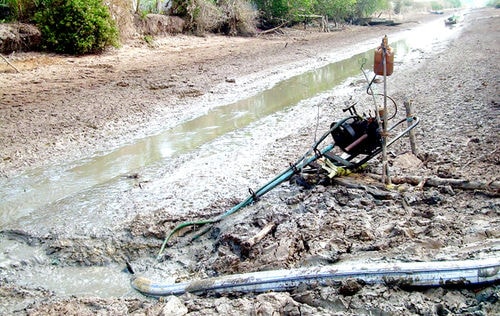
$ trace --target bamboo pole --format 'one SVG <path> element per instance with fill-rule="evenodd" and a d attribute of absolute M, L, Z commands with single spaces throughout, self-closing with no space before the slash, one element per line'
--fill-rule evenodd
<path fill-rule="evenodd" d="M 422 186 L 434 187 L 438 187 L 448 185 L 454 188 L 465 190 L 481 190 L 500 193 L 500 181 L 476 180 L 461 179 L 447 178 L 441 178 L 433 176 L 425 177 L 427 176 L 398 176 L 391 178 L 394 184 L 406 184 Z M 368 176 L 375 179 L 380 180 L 382 176 L 374 174 L 365 174 Z"/>

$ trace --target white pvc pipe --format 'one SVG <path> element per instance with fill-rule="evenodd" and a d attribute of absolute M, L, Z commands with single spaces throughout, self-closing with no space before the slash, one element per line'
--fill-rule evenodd
<path fill-rule="evenodd" d="M 396 284 L 402 286 L 444 286 L 451 285 L 455 286 L 488 283 L 500 280 L 500 258 L 492 258 L 488 259 L 455 261 L 413 262 L 378 263 L 346 263 L 339 265 L 334 265 L 284 270 L 275 270 L 232 275 L 181 283 L 167 284 L 156 283 L 142 277 L 135 277 L 131 283 L 133 288 L 146 295 L 153 296 L 161 296 L 182 294 L 187 292 L 195 294 L 242 292 L 286 291 L 293 289 L 302 284 L 315 285 L 327 285 L 347 279 L 359 279 L 369 284 Z"/>

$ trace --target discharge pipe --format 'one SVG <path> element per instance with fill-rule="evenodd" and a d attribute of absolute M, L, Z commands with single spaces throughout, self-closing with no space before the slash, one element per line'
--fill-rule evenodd
<path fill-rule="evenodd" d="M 353 262 L 336 265 L 280 270 L 275 270 L 223 276 L 188 282 L 169 284 L 157 283 L 143 277 L 134 277 L 131 283 L 132 287 L 143 294 L 156 297 L 171 295 L 179 295 L 184 293 L 203 294 L 215 293 L 219 294 L 239 292 L 241 293 L 292 290 L 303 284 L 314 286 L 320 285 L 325 286 L 348 279 L 355 279 L 362 280 L 368 284 L 388 284 L 411 287 L 416 286 L 430 287 L 435 286 L 463 286 L 497 282 L 500 278 L 500 257 L 487 259 L 456 261 L 410 262 L 376 263 L 365 263 Z"/>

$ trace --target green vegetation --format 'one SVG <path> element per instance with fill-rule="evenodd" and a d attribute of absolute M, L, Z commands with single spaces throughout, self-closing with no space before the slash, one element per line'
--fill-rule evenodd
<path fill-rule="evenodd" d="M 36 24 L 42 33 L 42 48 L 53 52 L 79 55 L 82 54 L 102 52 L 108 45 L 118 46 L 118 31 L 107 7 L 99 0 L 0 0 L 0 7 L 2 15 L 0 22 L 16 21 Z"/>
<path fill-rule="evenodd" d="M 487 6 L 495 7 L 496 8 L 500 8 L 500 0 L 490 0 L 487 4 Z"/>
<path fill-rule="evenodd" d="M 153 47 L 154 45 L 154 38 L 150 35 L 145 35 L 143 38 L 143 40 L 149 45 L 147 46 Z"/>
<path fill-rule="evenodd" d="M 284 23 L 290 23 L 302 21 L 304 20 L 304 15 L 309 15 L 313 13 L 314 5 L 316 1 L 310 0 L 253 0 L 254 3 L 260 12 L 260 16 L 262 20 L 262 24 L 265 26 L 275 26 Z"/>
<path fill-rule="evenodd" d="M 112 0 L 107 5 L 114 8 L 114 21 L 111 17 L 109 8 L 104 5 L 102 0 L 0 0 L 0 21 L 15 21 L 36 23 L 42 33 L 42 47 L 48 50 L 61 53 L 82 54 L 100 52 L 110 45 L 117 45 L 119 31 L 116 26 L 128 20 L 115 13 L 132 12 L 144 18 L 148 13 L 157 13 L 180 16 L 184 19 L 188 30 L 200 35 L 206 32 L 220 32 L 230 35 L 253 35 L 258 24 L 261 28 L 270 28 L 281 25 L 291 25 L 308 21 L 311 16 L 323 16 L 336 24 L 343 21 L 352 20 L 385 10 L 389 10 L 391 1 L 387 0 Z M 391 2 L 412 1 L 410 0 L 396 0 Z"/>
<path fill-rule="evenodd" d="M 390 8 L 390 4 L 388 0 L 274 0 L 254 0 L 253 2 L 261 13 L 261 17 L 265 23 L 263 24 L 275 26 L 284 22 L 293 23 L 299 22 L 304 20 L 304 16 L 313 14 L 325 16 L 337 22 L 348 19 L 355 18 L 366 17 L 378 11 L 386 10 Z"/>
<path fill-rule="evenodd" d="M 230 0 L 172 0 L 167 2 L 169 6 L 166 13 L 183 17 L 187 22 L 190 29 L 197 33 L 202 33 L 206 31 L 222 30 L 229 34 L 242 34 L 251 29 L 256 20 L 257 15 L 261 27 L 269 28 L 281 25 L 291 25 L 306 21 L 308 16 L 317 15 L 325 16 L 336 23 L 341 21 L 354 19 L 369 16 L 373 13 L 391 9 L 391 1 L 387 0 Z M 141 9 L 164 7 L 155 0 L 141 0 Z M 410 0 L 394 0 L 400 3 L 399 8 L 412 2 Z"/>
<path fill-rule="evenodd" d="M 6 15 L 0 17 L 0 19 L 4 19 L 6 21 L 10 21 L 31 22 L 33 16 L 37 8 L 43 0 L 0 0 L 0 7 Z"/>
<path fill-rule="evenodd" d="M 48 50 L 60 53 L 76 54 L 76 55 L 101 52 L 108 46 L 118 44 L 118 32 L 110 15 L 107 7 L 103 5 L 100 0 L 45 0 L 39 11 L 35 14 L 34 19 L 42 33 L 43 47 Z"/>
<path fill-rule="evenodd" d="M 375 12 L 389 9 L 390 5 L 388 0 L 357 0 L 356 7 L 356 16 L 362 18 L 370 16 Z"/>
<path fill-rule="evenodd" d="M 334 21 L 335 25 L 343 20 L 345 20 L 349 17 L 353 16 L 356 9 L 357 0 L 316 0 L 315 11 L 327 16 L 329 19 Z"/>
<path fill-rule="evenodd" d="M 431 9 L 435 11 L 439 11 L 443 9 L 443 5 L 439 2 L 435 1 L 432 1 L 431 4 Z"/>
<path fill-rule="evenodd" d="M 0 22 L 17 21 L 37 24 L 43 35 L 43 47 L 48 50 L 62 53 L 81 54 L 100 52 L 108 46 L 117 44 L 119 31 L 132 27 L 129 23 L 131 13 L 144 18 L 147 14 L 154 13 L 180 16 L 185 21 L 187 30 L 200 35 L 207 32 L 219 32 L 231 35 L 253 35 L 257 26 L 266 29 L 282 25 L 290 25 L 307 22 L 312 18 L 321 17 L 336 24 L 386 13 L 401 13 L 410 8 L 441 10 L 445 8 L 456 8 L 461 6 L 461 0 L 433 0 L 417 2 L 413 0 L 107 0 L 104 6 L 104 0 L 0 0 Z M 490 0 L 490 5 L 498 6 L 500 0 Z M 109 9 L 113 10 L 113 20 L 111 16 Z"/>
<path fill-rule="evenodd" d="M 431 2 L 431 9 L 437 11 L 444 10 L 442 9 L 449 8 L 459 8 L 463 5 L 462 4 L 461 0 L 440 0 L 438 1 L 436 0 Z"/>

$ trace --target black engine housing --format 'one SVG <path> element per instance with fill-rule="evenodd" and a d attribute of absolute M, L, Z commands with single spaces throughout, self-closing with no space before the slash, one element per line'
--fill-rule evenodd
<path fill-rule="evenodd" d="M 338 146 L 345 152 L 351 155 L 360 155 L 358 154 L 370 155 L 371 153 L 382 145 L 382 138 L 380 133 L 379 124 L 375 118 L 371 118 L 365 119 L 357 117 L 350 118 L 331 132 L 333 138 L 336 146 Z M 331 123 L 331 128 L 333 128 L 337 122 Z M 360 141 L 357 144 L 350 146 L 358 140 Z"/>

